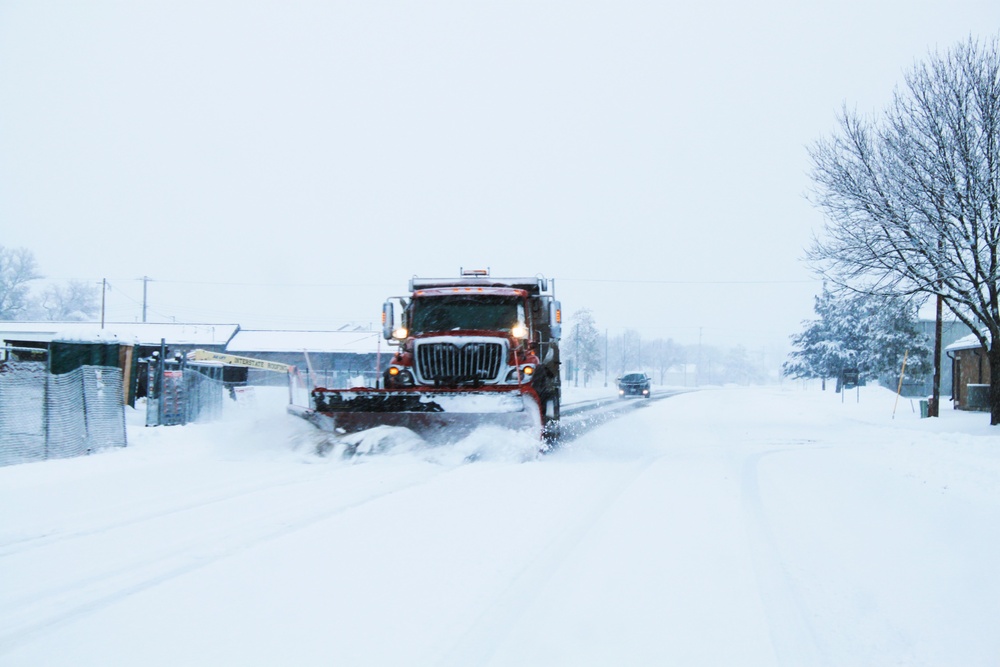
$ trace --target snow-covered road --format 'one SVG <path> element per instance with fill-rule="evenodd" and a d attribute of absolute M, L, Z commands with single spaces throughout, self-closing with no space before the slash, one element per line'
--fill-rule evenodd
<path fill-rule="evenodd" d="M 256 411 L 235 411 L 222 423 L 145 430 L 130 419 L 130 447 L 86 458 L 0 467 L 0 665 L 996 665 L 1000 660 L 1000 441 L 984 416 L 946 412 L 941 420 L 920 420 L 905 399 L 892 419 L 893 395 L 868 387 L 856 398 L 787 384 L 784 388 L 707 390 L 658 401 L 584 434 L 553 454 L 525 462 L 530 445 L 497 432 L 480 432 L 453 448 L 426 449 L 402 440 L 390 453 L 347 460 L 316 457 L 310 444 L 311 427 L 282 413 L 282 405 L 262 393 Z"/>

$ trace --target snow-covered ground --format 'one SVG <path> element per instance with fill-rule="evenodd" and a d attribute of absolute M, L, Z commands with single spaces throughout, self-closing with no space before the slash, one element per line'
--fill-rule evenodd
<path fill-rule="evenodd" d="M 1000 656 L 1000 431 L 988 427 L 988 416 L 944 410 L 941 420 L 922 420 L 913 405 L 879 388 L 841 395 L 789 383 L 783 387 L 710 389 L 656 401 L 583 435 L 555 453 L 534 460 L 523 442 L 496 432 L 478 432 L 455 447 L 431 449 L 397 436 L 390 452 L 347 460 L 315 455 L 312 427 L 283 413 L 282 393 L 258 392 L 256 407 L 233 408 L 222 423 L 143 429 L 141 414 L 129 414 L 129 447 L 84 458 L 0 467 L 0 665 L 47 665 L 998 665 Z M 568 389 L 568 400 L 606 394 L 614 389 Z"/>

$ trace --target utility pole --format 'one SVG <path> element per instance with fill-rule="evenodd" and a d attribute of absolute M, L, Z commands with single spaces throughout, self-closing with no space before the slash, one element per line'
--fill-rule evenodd
<path fill-rule="evenodd" d="M 103 330 L 105 326 L 105 306 L 106 302 L 105 293 L 106 295 L 107 281 L 105 277 L 102 281 L 102 290 L 101 313 L 101 329 Z"/>
<path fill-rule="evenodd" d="M 934 339 L 932 393 L 928 408 L 928 417 L 939 417 L 941 373 L 942 340 L 943 328 L 943 297 L 941 293 L 943 289 L 943 280 L 940 279 L 941 275 L 940 269 L 938 269 L 939 280 L 936 286 L 938 290 L 936 298 L 935 337 Z M 939 254 L 943 254 L 944 242 L 943 230 L 938 240 L 937 249 Z"/>
<path fill-rule="evenodd" d="M 605 372 L 604 383 L 604 387 L 608 387 L 608 366 L 609 362 L 608 347 L 608 330 L 606 327 L 605 337 L 605 341 L 604 368 Z"/>
<path fill-rule="evenodd" d="M 696 368 L 695 381 L 695 385 L 696 387 L 700 386 L 700 382 L 702 359 L 702 327 L 699 327 L 699 333 L 698 352 Z"/>
<path fill-rule="evenodd" d="M 930 403 L 928 417 L 939 417 L 940 390 L 941 378 L 942 333 L 943 325 L 942 321 L 943 317 L 943 297 L 938 293 L 936 301 L 935 338 L 934 343 L 933 366 L 933 378 L 932 397 Z"/>
<path fill-rule="evenodd" d="M 143 281 L 143 294 L 142 317 L 142 322 L 145 323 L 147 322 L 147 286 L 150 279 L 148 276 L 143 276 L 141 280 Z"/>

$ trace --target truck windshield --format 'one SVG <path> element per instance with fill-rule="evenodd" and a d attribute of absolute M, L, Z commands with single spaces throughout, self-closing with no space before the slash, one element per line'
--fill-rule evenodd
<path fill-rule="evenodd" d="M 493 296 L 471 295 L 465 296 L 432 297 L 414 300 L 411 313 L 410 329 L 413 334 L 418 334 L 459 330 L 509 331 L 519 320 L 519 300 L 515 298 Z"/>

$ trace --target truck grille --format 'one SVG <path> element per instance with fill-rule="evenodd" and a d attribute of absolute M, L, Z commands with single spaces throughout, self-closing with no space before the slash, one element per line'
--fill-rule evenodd
<path fill-rule="evenodd" d="M 480 381 L 487 382 L 496 380 L 500 370 L 503 358 L 503 347 L 502 343 L 486 342 L 471 342 L 461 346 L 451 343 L 425 343 L 416 345 L 416 358 L 418 375 L 426 382 L 459 382 Z"/>

